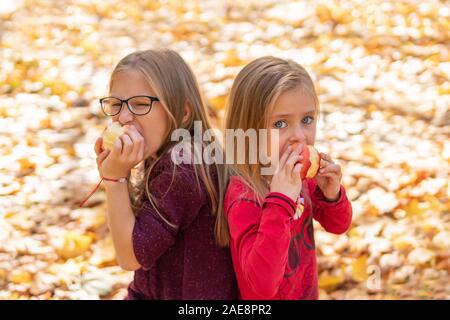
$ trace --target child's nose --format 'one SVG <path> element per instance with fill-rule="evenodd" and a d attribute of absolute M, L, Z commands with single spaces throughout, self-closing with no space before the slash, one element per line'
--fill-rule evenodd
<path fill-rule="evenodd" d="M 134 115 L 132 114 L 125 104 L 124 104 L 119 115 L 118 116 L 118 121 L 121 123 L 127 123 L 133 120 Z"/>
<path fill-rule="evenodd" d="M 291 141 L 302 143 L 306 143 L 306 135 L 303 129 L 299 126 L 298 126 L 296 127 L 295 127 L 290 138 Z"/>

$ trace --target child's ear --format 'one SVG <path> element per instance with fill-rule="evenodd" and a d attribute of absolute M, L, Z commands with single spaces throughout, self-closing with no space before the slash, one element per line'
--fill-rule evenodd
<path fill-rule="evenodd" d="M 182 121 L 183 125 L 184 124 L 189 121 L 190 117 L 191 119 L 192 112 L 190 107 L 187 103 L 185 106 L 185 110 L 184 115 Z"/>

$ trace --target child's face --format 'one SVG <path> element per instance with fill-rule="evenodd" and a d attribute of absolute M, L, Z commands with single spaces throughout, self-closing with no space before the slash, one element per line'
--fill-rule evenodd
<path fill-rule="evenodd" d="M 310 145 L 314 145 L 316 132 L 317 114 L 315 104 L 313 97 L 302 90 L 300 86 L 291 90 L 287 91 L 280 95 L 276 101 L 273 109 L 269 116 L 268 129 L 277 129 L 279 134 L 279 156 L 281 156 L 290 144 L 301 143 Z"/>
<path fill-rule="evenodd" d="M 150 156 L 154 157 L 156 153 L 163 143 L 167 134 L 169 126 L 169 119 L 165 111 L 159 102 L 155 101 L 152 105 L 151 111 L 144 115 L 137 116 L 130 112 L 128 108 L 124 104 L 119 114 L 112 117 L 113 121 L 117 121 L 122 125 L 129 125 L 134 126 L 144 139 L 146 147 L 144 153 L 145 160 Z M 112 86 L 110 90 L 110 96 L 116 97 L 122 99 L 127 99 L 133 96 L 141 95 L 156 96 L 154 91 L 149 85 L 144 77 L 140 72 L 132 70 L 120 72 L 114 75 Z"/>

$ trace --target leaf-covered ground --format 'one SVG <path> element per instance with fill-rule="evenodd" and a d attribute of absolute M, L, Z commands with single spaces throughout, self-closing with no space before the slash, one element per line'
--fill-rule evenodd
<path fill-rule="evenodd" d="M 322 110 L 316 147 L 329 153 L 344 167 L 344 182 L 354 209 L 354 222 L 349 232 L 341 236 L 327 234 L 317 225 L 315 235 L 319 265 L 320 295 L 322 299 L 449 299 L 450 197 L 449 173 L 450 155 L 450 49 L 450 1 L 385 1 L 227 1 L 88 1 L 0 0 L 0 299 L 122 299 L 132 275 L 115 265 L 112 243 L 105 224 L 105 192 L 99 192 L 90 200 L 88 208 L 79 209 L 78 203 L 98 181 L 93 143 L 106 123 L 96 100 L 106 93 L 109 74 L 115 62 L 133 50 L 167 46 L 179 51 L 196 72 L 217 124 L 221 121 L 225 99 L 234 77 L 244 64 L 262 55 L 273 55 L 294 59 L 306 67 L 315 79 Z"/>

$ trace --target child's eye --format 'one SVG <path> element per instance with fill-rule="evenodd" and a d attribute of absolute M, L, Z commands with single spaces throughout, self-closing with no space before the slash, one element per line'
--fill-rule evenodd
<path fill-rule="evenodd" d="M 278 120 L 280 121 L 276 121 L 274 124 L 274 127 L 278 129 L 285 128 L 287 125 L 285 121 L 281 120 Z"/>
<path fill-rule="evenodd" d="M 307 124 L 311 124 L 313 122 L 314 118 L 310 116 L 308 116 L 302 119 L 302 123 Z"/>

